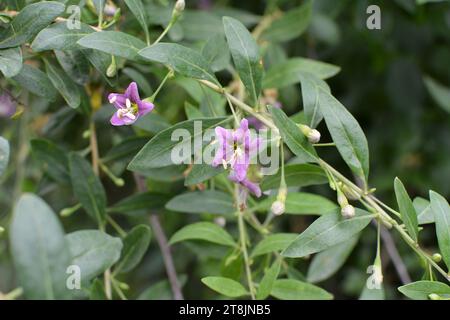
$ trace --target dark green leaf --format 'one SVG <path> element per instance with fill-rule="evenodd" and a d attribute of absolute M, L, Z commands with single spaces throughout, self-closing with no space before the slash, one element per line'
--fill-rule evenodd
<path fill-rule="evenodd" d="M 252 257 L 254 257 L 274 252 L 279 252 L 285 249 L 296 239 L 298 235 L 293 233 L 278 233 L 269 235 L 260 241 L 254 248 L 251 254 Z"/>
<path fill-rule="evenodd" d="M 329 300 L 333 299 L 333 295 L 322 289 L 318 287 L 308 283 L 297 280 L 291 279 L 280 279 L 275 281 L 271 293 L 273 297 L 283 300 Z"/>
<path fill-rule="evenodd" d="M 0 50 L 0 70 L 6 78 L 10 78 L 18 75 L 22 67 L 22 55 L 20 47 L 15 48 Z"/>
<path fill-rule="evenodd" d="M 227 215 L 232 213 L 236 210 L 233 206 L 233 201 L 231 196 L 220 191 L 207 190 L 209 191 L 205 191 L 191 192 L 179 195 L 173 198 L 166 204 L 166 208 L 173 211 L 187 213 L 200 213 L 223 214 Z"/>
<path fill-rule="evenodd" d="M 187 176 L 185 180 L 185 186 L 193 185 L 201 183 L 207 180 L 212 178 L 217 175 L 224 172 L 226 170 L 222 167 L 214 167 L 210 165 L 206 164 L 194 164 L 191 170 Z"/>
<path fill-rule="evenodd" d="M 176 72 L 184 76 L 200 79 L 208 80 L 218 84 L 217 80 L 214 75 L 214 74 L 206 60 L 200 53 L 191 49 L 177 44 L 167 43 L 159 43 L 143 49 L 138 54 L 149 60 L 161 63 L 171 68 Z"/>
<path fill-rule="evenodd" d="M 211 67 L 214 72 L 220 71 L 227 68 L 230 62 L 230 53 L 228 49 L 227 43 L 223 34 L 218 33 L 213 35 L 209 38 L 205 44 L 202 49 L 202 54 L 206 61 Z"/>
<path fill-rule="evenodd" d="M 346 241 L 358 233 L 366 227 L 374 216 L 363 210 L 356 208 L 356 213 L 355 217 L 348 219 L 344 219 L 338 210 L 335 212 L 324 215 L 320 217 L 316 220 L 302 233 L 292 242 L 282 254 L 283 256 L 297 258 L 302 257 L 314 253 L 319 252 Z"/>
<path fill-rule="evenodd" d="M 400 212 L 401 216 L 404 223 L 408 232 L 415 242 L 417 242 L 418 230 L 418 226 L 417 215 L 415 209 L 411 200 L 403 184 L 400 179 L 396 177 L 394 183 L 395 193 Z"/>
<path fill-rule="evenodd" d="M 327 126 L 339 152 L 344 160 L 353 172 L 367 184 L 369 172 L 369 153 L 367 140 L 358 122 L 342 104 L 328 92 L 321 88 L 319 90 L 319 103 L 321 111 L 325 119 Z"/>
<path fill-rule="evenodd" d="M 440 251 L 442 255 L 444 261 L 448 269 L 450 269 L 450 207 L 446 199 L 434 191 L 430 191 L 430 197 L 431 209 L 434 215 L 436 228 L 436 233 L 438 240 Z"/>
<path fill-rule="evenodd" d="M 24 64 L 19 74 L 12 78 L 16 81 L 22 86 L 34 94 L 43 97 L 47 98 L 49 100 L 53 100 L 56 95 L 56 91 L 46 74 L 38 69 L 31 66 L 27 64 Z"/>
<path fill-rule="evenodd" d="M 261 57 L 259 53 L 259 48 L 255 40 L 250 33 L 242 23 L 235 19 L 230 17 L 223 17 L 223 23 L 228 44 L 235 66 L 240 77 L 251 98 L 252 104 L 257 105 L 259 96 L 261 89 L 261 85 L 263 74 L 263 67 L 261 61 Z"/>
<path fill-rule="evenodd" d="M 120 201 L 110 208 L 108 208 L 108 212 L 135 214 L 145 213 L 154 210 L 162 209 L 168 201 L 170 199 L 169 196 L 164 194 L 151 192 L 141 193 L 132 195 Z"/>
<path fill-rule="evenodd" d="M 70 184 L 70 176 L 69 171 L 68 158 L 66 152 L 50 141 L 43 139 L 31 139 L 31 145 L 33 154 L 37 160 L 43 164 L 48 175 L 54 180 L 61 183 Z"/>
<path fill-rule="evenodd" d="M 22 10 L 19 13 L 13 20 L 7 29 L 0 33 L 0 49 L 14 47 L 16 47 L 31 40 L 36 34 L 52 22 L 57 17 L 64 12 L 65 6 L 62 4 L 55 1 L 45 1 L 42 2 L 31 4 L 27 6 Z"/>
<path fill-rule="evenodd" d="M 430 294 L 436 294 L 441 295 L 445 297 L 450 297 L 450 287 L 446 284 L 436 281 L 418 281 L 416 282 L 410 283 L 406 285 L 399 287 L 398 290 L 406 296 L 411 299 L 418 300 L 428 300 Z"/>
<path fill-rule="evenodd" d="M 227 297 L 235 298 L 243 296 L 248 295 L 247 291 L 240 283 L 228 278 L 220 277 L 206 277 L 201 279 L 202 282 L 211 289 Z"/>
<path fill-rule="evenodd" d="M 257 293 L 256 298 L 260 300 L 265 299 L 270 295 L 271 291 L 280 271 L 281 261 L 281 259 L 277 259 L 272 265 L 269 269 L 266 270 L 262 279 L 259 285 Z"/>
<path fill-rule="evenodd" d="M 77 86 L 64 71 L 57 67 L 49 63 L 46 63 L 46 71 L 49 78 L 53 85 L 60 93 L 69 106 L 73 108 L 77 108 L 81 102 L 80 92 Z"/>
<path fill-rule="evenodd" d="M 88 82 L 90 75 L 89 61 L 85 56 L 81 50 L 74 50 L 70 51 L 54 51 L 57 59 L 59 63 L 64 70 L 71 78 L 75 82 L 80 85 L 84 85 Z"/>
<path fill-rule="evenodd" d="M 64 236 L 64 232 L 61 225 L 52 209 L 42 200 L 37 196 L 30 194 L 24 194 L 19 200 L 14 210 L 13 219 L 11 224 L 10 237 L 12 255 L 17 272 L 18 280 L 19 285 L 23 288 L 25 296 L 30 299 L 64 299 L 69 297 L 69 293 L 66 288 L 66 270 L 70 263 L 70 256 L 68 247 Z"/>
<path fill-rule="evenodd" d="M 135 37 L 125 33 L 117 31 L 105 31 L 101 32 L 92 33 L 80 39 L 77 43 L 86 48 L 95 49 L 111 55 L 122 57 L 131 60 L 138 60 L 138 52 L 146 46 L 144 42 Z"/>
<path fill-rule="evenodd" d="M 450 88 L 446 87 L 435 80 L 429 77 L 425 77 L 424 80 L 426 86 L 430 94 L 434 100 L 441 108 L 450 113 Z"/>
<path fill-rule="evenodd" d="M 324 171 L 318 166 L 310 164 L 294 164 L 290 165 L 285 165 L 285 176 L 286 182 L 288 186 L 306 186 L 324 184 L 328 182 L 328 179 Z M 263 191 L 278 188 L 280 184 L 281 176 L 280 170 L 276 175 L 266 176 L 262 182 L 261 187 Z"/>
<path fill-rule="evenodd" d="M 413 205 L 417 214 L 418 223 L 419 225 L 433 223 L 435 222 L 433 213 L 431 209 L 430 203 L 428 200 L 421 197 L 415 197 L 413 201 Z"/>
<path fill-rule="evenodd" d="M 306 118 L 306 124 L 313 128 L 317 127 L 323 118 L 323 116 L 320 110 L 319 101 L 319 87 L 330 93 L 330 89 L 326 83 L 326 82 L 320 79 L 312 74 L 306 73 L 302 73 L 299 75 L 302 89 L 302 95 L 305 118 Z"/>
<path fill-rule="evenodd" d="M 147 22 L 147 17 L 145 8 L 141 0 L 124 0 L 125 3 L 136 18 L 141 26 L 145 34 L 147 39 L 149 39 L 149 34 Z"/>
<path fill-rule="evenodd" d="M 216 224 L 209 222 L 199 222 L 197 223 L 191 224 L 184 227 L 175 233 L 171 238 L 169 242 L 172 245 L 176 243 L 188 240 L 202 240 L 226 246 L 236 247 L 237 245 L 229 233 L 222 228 Z"/>
<path fill-rule="evenodd" d="M 82 157 L 75 153 L 69 154 L 69 162 L 70 174 L 74 193 L 88 214 L 100 225 L 104 224 L 106 216 L 106 194 L 100 179 L 95 175 L 89 163 Z"/>
<path fill-rule="evenodd" d="M 80 29 L 72 28 L 74 29 L 69 29 L 66 22 L 58 22 L 60 23 L 55 23 L 39 32 L 39 33 L 34 40 L 31 46 L 34 52 L 39 52 L 47 50 L 55 50 L 68 51 L 81 48 L 76 42 L 88 34 L 95 32 L 92 28 L 85 24 L 80 24 Z"/>
<path fill-rule="evenodd" d="M 150 243 L 151 237 L 151 231 L 149 227 L 145 225 L 138 225 L 131 230 L 123 240 L 123 247 L 121 257 L 114 272 L 117 273 L 125 273 L 130 271 L 136 267 L 142 259 L 146 252 Z"/>

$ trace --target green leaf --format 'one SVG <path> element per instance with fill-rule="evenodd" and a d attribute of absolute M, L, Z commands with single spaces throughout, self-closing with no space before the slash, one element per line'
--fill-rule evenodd
<path fill-rule="evenodd" d="M 431 209 L 434 215 L 436 228 L 436 232 L 438 240 L 440 251 L 442 255 L 443 259 L 449 270 L 450 270 L 450 207 L 446 199 L 434 191 L 430 191 L 430 197 Z"/>
<path fill-rule="evenodd" d="M 288 118 L 286 114 L 279 108 L 269 107 L 269 110 L 272 115 L 275 124 L 279 130 L 282 139 L 288 146 L 291 151 L 296 155 L 306 159 L 309 162 L 316 162 L 317 156 L 314 149 L 305 136 L 301 131 L 295 122 Z"/>
<path fill-rule="evenodd" d="M 104 286 L 100 279 L 96 278 L 98 279 L 94 279 L 90 288 L 89 296 L 89 300 L 107 300 L 107 298 L 104 290 Z"/>
<path fill-rule="evenodd" d="M 102 274 L 106 270 L 113 265 L 119 260 L 122 247 L 122 242 L 120 238 L 113 237 L 101 231 L 95 230 L 83 230 L 71 233 L 66 236 L 66 240 L 69 246 L 72 258 L 72 264 L 80 267 L 82 283 L 86 284 L 92 279 L 98 275 Z"/>
<path fill-rule="evenodd" d="M 49 100 L 53 100 L 56 95 L 56 91 L 46 74 L 38 69 L 31 66 L 27 64 L 24 64 L 19 74 L 12 78 L 16 81 L 23 87 L 28 90 L 32 93 L 45 98 Z"/>
<path fill-rule="evenodd" d="M 94 32 L 94 30 L 86 24 L 80 23 L 80 29 L 72 28 L 74 29 L 69 29 L 66 22 L 60 22 L 51 25 L 39 32 L 31 45 L 32 50 L 35 52 L 40 52 L 48 50 L 57 50 L 68 51 L 82 48 L 77 44 L 78 40 L 89 34 Z"/>
<path fill-rule="evenodd" d="M 98 50 L 108 54 L 125 58 L 131 60 L 139 60 L 138 52 L 146 46 L 144 42 L 137 38 L 128 34 L 118 31 L 105 31 L 101 32 L 97 32 L 87 35 L 76 42 L 83 47 Z"/>
<path fill-rule="evenodd" d="M 222 173 L 226 170 L 222 167 L 214 167 L 208 164 L 194 164 L 192 167 L 191 171 L 189 173 L 186 177 L 184 185 L 187 186 L 198 184 L 204 181 L 212 178 L 217 175 Z"/>
<path fill-rule="evenodd" d="M 175 233 L 171 238 L 169 242 L 172 245 L 179 242 L 189 240 L 202 240 L 218 244 L 227 246 L 236 247 L 237 245 L 229 233 L 222 228 L 216 224 L 209 222 L 200 222 L 191 224 L 184 227 Z"/>
<path fill-rule="evenodd" d="M 0 176 L 2 176 L 6 169 L 9 161 L 10 154 L 10 150 L 9 143 L 7 140 L 0 136 Z"/>
<path fill-rule="evenodd" d="M 141 26 L 145 34 L 147 39 L 149 39 L 149 34 L 147 20 L 146 10 L 141 0 L 124 0 L 125 3 L 136 18 Z"/>
<path fill-rule="evenodd" d="M 66 289 L 66 269 L 70 263 L 70 256 L 67 244 L 64 237 L 64 232 L 61 225 L 52 209 L 42 200 L 37 196 L 30 194 L 24 194 L 20 198 L 15 207 L 10 230 L 10 234 L 11 252 L 17 273 L 19 285 L 23 288 L 25 296 L 29 299 L 64 299 L 69 297 L 69 293 Z"/>
<path fill-rule="evenodd" d="M 31 144 L 32 152 L 34 156 L 44 167 L 47 174 L 54 180 L 58 182 L 66 184 L 70 184 L 70 178 L 69 171 L 68 158 L 66 152 L 51 141 L 43 139 L 34 139 L 30 142 Z"/>
<path fill-rule="evenodd" d="M 69 162 L 70 174 L 74 193 L 88 214 L 100 225 L 104 224 L 106 216 L 106 194 L 100 179 L 95 175 L 89 163 L 82 157 L 75 153 L 69 154 Z"/>
<path fill-rule="evenodd" d="M 426 76 L 424 79 L 425 85 L 433 99 L 442 109 L 450 113 L 450 88 L 446 87 L 430 77 Z"/>
<path fill-rule="evenodd" d="M 334 65 L 314 60 L 303 58 L 293 58 L 275 65 L 269 69 L 264 78 L 263 84 L 263 88 L 282 88 L 300 82 L 300 78 L 299 75 L 303 73 L 309 73 L 320 79 L 326 79 L 334 76 L 340 71 L 339 67 Z"/>
<path fill-rule="evenodd" d="M 403 184 L 400 179 L 396 177 L 394 183 L 395 193 L 400 212 L 402 220 L 405 224 L 407 230 L 411 237 L 417 242 L 418 229 L 418 225 L 417 216 L 415 209 L 411 200 Z"/>
<path fill-rule="evenodd" d="M 310 193 L 300 192 L 289 192 L 287 195 L 285 205 L 285 213 L 288 214 L 311 215 L 320 215 L 328 213 L 335 210 L 338 207 L 335 203 L 326 198 L 322 196 Z M 272 204 L 275 200 L 274 195 L 263 200 L 257 207 L 257 211 L 265 211 L 269 210 Z"/>
<path fill-rule="evenodd" d="M 330 93 L 330 89 L 326 83 L 326 82 L 320 79 L 312 74 L 306 73 L 302 73 L 299 75 L 302 89 L 302 95 L 305 118 L 306 118 L 306 124 L 313 128 L 317 127 L 323 118 L 323 116 L 320 110 L 319 101 L 319 87 Z"/>
<path fill-rule="evenodd" d="M 434 294 L 443 295 L 450 298 L 450 286 L 441 282 L 435 281 L 418 281 L 399 287 L 398 290 L 404 295 L 411 299 L 418 300 L 428 300 L 430 294 Z"/>
<path fill-rule="evenodd" d="M 238 282 L 234 280 L 228 278 L 220 277 L 206 277 L 201 279 L 202 282 L 211 289 L 227 297 L 235 298 L 248 295 L 247 290 Z"/>
<path fill-rule="evenodd" d="M 208 80 L 217 84 L 219 84 L 214 74 L 206 60 L 200 53 L 189 48 L 177 44 L 167 43 L 159 43 L 146 48 L 145 48 L 139 52 L 139 55 L 149 60 L 161 63 L 171 68 L 176 72 L 184 76 L 199 79 Z"/>
<path fill-rule="evenodd" d="M 223 22 L 225 33 L 230 51 L 237 71 L 243 83 L 249 94 L 253 105 L 257 104 L 261 89 L 261 85 L 263 74 L 263 67 L 261 61 L 261 57 L 259 53 L 259 48 L 255 40 L 247 29 L 242 23 L 235 19 L 230 17 L 224 17 Z"/>
<path fill-rule="evenodd" d="M 0 70 L 6 78 L 10 78 L 18 75 L 22 67 L 22 53 L 20 47 L 15 48 L 0 50 Z"/>
<path fill-rule="evenodd" d="M 310 22 L 312 13 L 312 1 L 307 1 L 300 6 L 294 9 L 289 10 L 285 14 L 275 21 L 263 32 L 262 37 L 265 40 L 275 42 L 282 42 L 291 40 L 296 38 L 300 36 L 307 28 Z"/>
<path fill-rule="evenodd" d="M 111 78 L 106 75 L 107 70 L 112 62 L 112 57 L 108 54 L 100 51 L 89 49 L 85 49 L 81 51 L 89 61 L 94 67 L 102 76 L 103 78 L 110 86 L 115 87 L 118 81 L 118 76 Z"/>
<path fill-rule="evenodd" d="M 310 265 L 308 270 L 307 277 L 308 282 L 317 283 L 325 280 L 329 278 L 337 272 L 344 264 L 356 245 L 359 239 L 359 235 L 356 235 L 348 240 L 337 245 L 331 247 L 315 255 Z"/>
<path fill-rule="evenodd" d="M 285 249 L 297 238 L 298 234 L 288 233 L 278 233 L 269 235 L 261 240 L 254 248 L 251 254 L 252 257 L 254 257 L 274 252 L 279 252 Z"/>
<path fill-rule="evenodd" d="M 257 293 L 256 298 L 260 300 L 266 299 L 270 294 L 272 290 L 274 284 L 277 278 L 280 271 L 281 261 L 281 259 L 277 259 L 272 265 L 269 269 L 266 270 L 262 279 L 259 285 Z"/>
<path fill-rule="evenodd" d="M 230 52 L 228 48 L 227 43 L 223 34 L 218 33 L 211 36 L 206 42 L 202 49 L 202 54 L 206 61 L 211 67 L 214 72 L 220 71 L 225 69 L 229 66 L 230 62 Z"/>
<path fill-rule="evenodd" d="M 53 85 L 60 93 L 69 106 L 73 108 L 77 108 L 81 102 L 80 92 L 77 86 L 64 71 L 57 67 L 47 62 L 46 63 L 46 71 L 49 78 Z"/>
<path fill-rule="evenodd" d="M 285 177 L 287 186 L 294 186 L 299 187 L 303 186 L 318 185 L 328 183 L 328 179 L 324 171 L 318 166 L 310 164 L 293 164 L 291 165 L 285 165 Z M 281 178 L 281 174 L 280 170 L 276 175 L 266 176 L 262 182 L 261 187 L 263 191 L 274 189 L 279 187 Z"/>
<path fill-rule="evenodd" d="M 271 293 L 271 295 L 278 299 L 285 300 L 329 300 L 333 299 L 333 295 L 322 289 L 314 285 L 304 282 L 298 280 L 290 279 L 280 279 L 275 281 Z"/>
<path fill-rule="evenodd" d="M 233 205 L 232 197 L 229 194 L 219 191 L 208 190 L 204 191 L 190 192 L 178 195 L 173 198 L 166 204 L 166 208 L 173 211 L 187 213 L 202 213 L 221 214 L 228 215 L 234 213 L 236 210 Z"/>
<path fill-rule="evenodd" d="M 89 81 L 90 75 L 90 66 L 88 60 L 81 50 L 61 51 L 56 50 L 54 52 L 59 63 L 64 70 L 73 81 L 80 85 L 84 85 Z"/>
<path fill-rule="evenodd" d="M 12 21 L 9 25 L 7 29 L 0 33 L 0 49 L 20 46 L 20 45 L 29 41 L 40 31 L 52 22 L 57 17 L 64 12 L 65 8 L 63 4 L 53 1 L 44 1 L 26 6 Z"/>
<path fill-rule="evenodd" d="M 108 208 L 108 212 L 123 213 L 134 215 L 143 214 L 147 213 L 151 210 L 155 210 L 162 209 L 168 201 L 170 199 L 168 195 L 152 192 L 146 192 L 144 193 L 134 194 L 120 201 L 113 206 Z"/>
<path fill-rule="evenodd" d="M 367 140 L 358 122 L 342 104 L 328 92 L 321 88 L 319 90 L 319 104 L 327 126 L 339 152 L 344 160 L 354 173 L 364 181 L 366 187 L 369 173 L 369 153 Z"/>
<path fill-rule="evenodd" d="M 435 222 L 433 212 L 432 212 L 430 203 L 428 200 L 421 197 L 415 197 L 413 201 L 413 205 L 417 214 L 418 223 L 419 225 L 426 224 L 434 223 Z"/>
<path fill-rule="evenodd" d="M 116 269 L 113 271 L 116 273 L 125 273 L 130 271 L 136 267 L 142 259 L 146 252 L 150 243 L 151 237 L 151 231 L 149 227 L 145 225 L 138 225 L 131 230 L 123 240 L 123 247 L 120 260 L 117 265 Z"/>
<path fill-rule="evenodd" d="M 160 132 L 148 142 L 134 158 L 127 168 L 132 171 L 143 172 L 147 169 L 167 166 L 175 164 L 172 159 L 173 154 L 182 162 L 188 161 L 197 149 L 194 143 L 197 139 L 202 139 L 204 131 L 211 129 L 226 122 L 229 118 L 209 118 L 189 120 L 182 122 Z M 172 135 L 174 131 L 184 134 L 180 139 L 173 141 Z"/>
<path fill-rule="evenodd" d="M 385 291 L 382 285 L 381 286 L 379 289 L 375 288 L 370 288 L 366 285 L 365 285 L 363 290 L 360 295 L 359 300 L 385 300 Z"/>
<path fill-rule="evenodd" d="M 327 214 L 320 217 L 316 220 L 302 233 L 282 252 L 282 255 L 286 257 L 299 258 L 314 253 L 319 252 L 346 241 L 358 233 L 366 227 L 374 216 L 363 210 L 356 208 L 356 216 L 350 219 L 344 219 L 338 209 L 336 212 Z"/>

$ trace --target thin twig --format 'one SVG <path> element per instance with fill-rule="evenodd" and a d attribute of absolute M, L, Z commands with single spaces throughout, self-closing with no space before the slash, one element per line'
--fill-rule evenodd
<path fill-rule="evenodd" d="M 157 214 L 152 213 L 150 216 L 150 223 L 158 243 L 164 262 L 166 271 L 171 287 L 173 294 L 175 300 L 184 300 L 183 295 L 181 289 L 180 283 L 179 283 L 170 248 L 168 244 L 167 238 L 162 228 L 159 218 Z M 134 176 L 137 187 L 140 192 L 145 192 L 147 188 L 143 177 L 136 174 Z"/>

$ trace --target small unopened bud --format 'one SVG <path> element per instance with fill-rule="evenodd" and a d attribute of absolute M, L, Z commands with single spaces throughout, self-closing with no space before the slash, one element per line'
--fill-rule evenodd
<path fill-rule="evenodd" d="M 74 213 L 81 208 L 81 204 L 78 204 L 72 207 L 66 208 L 65 208 L 60 211 L 60 216 L 63 217 L 68 217 Z"/>
<path fill-rule="evenodd" d="M 278 201 L 273 202 L 271 208 L 271 210 L 273 214 L 278 216 L 284 213 L 285 211 L 285 204 L 283 202 L 276 200 Z"/>
<path fill-rule="evenodd" d="M 347 219 L 349 219 L 355 216 L 355 208 L 351 205 L 347 204 L 346 206 L 342 207 L 341 212 L 342 216 Z"/>
<path fill-rule="evenodd" d="M 347 198 L 343 192 L 342 192 L 340 187 L 338 187 L 337 190 L 337 201 L 341 208 L 343 208 L 348 205 L 348 201 Z"/>
<path fill-rule="evenodd" d="M 4 227 L 0 226 L 0 235 L 5 232 L 5 231 Z"/>
<path fill-rule="evenodd" d="M 108 3 L 107 3 L 104 8 L 104 11 L 105 15 L 110 16 L 114 16 L 116 14 L 117 8 L 114 4 Z"/>
<path fill-rule="evenodd" d="M 437 253 L 433 254 L 432 257 L 433 261 L 438 262 L 439 262 L 443 259 L 442 258 L 441 254 Z"/>
<path fill-rule="evenodd" d="M 226 223 L 226 219 L 223 217 L 218 217 L 214 219 L 214 223 L 221 227 L 225 227 Z"/>
<path fill-rule="evenodd" d="M 432 300 L 442 300 L 442 297 L 437 294 L 433 293 L 432 293 L 428 295 L 429 299 Z"/>
<path fill-rule="evenodd" d="M 175 10 L 181 13 L 183 10 L 184 12 L 185 6 L 185 1 L 183 0 L 177 0 L 175 6 Z"/>
<path fill-rule="evenodd" d="M 300 124 L 298 126 L 303 134 L 307 137 L 309 142 L 315 144 L 313 143 L 317 143 L 320 141 L 321 135 L 319 131 L 315 129 L 313 129 L 306 125 Z"/>
<path fill-rule="evenodd" d="M 108 67 L 106 73 L 107 76 L 111 78 L 112 77 L 114 77 L 117 73 L 117 68 L 115 58 L 116 57 L 112 56 L 112 60 L 110 65 Z"/>
<path fill-rule="evenodd" d="M 121 282 L 120 281 L 119 286 L 122 290 L 129 290 L 130 288 L 128 284 L 123 282 Z"/>
<path fill-rule="evenodd" d="M 341 187 L 342 191 L 347 198 L 347 199 L 354 200 L 358 200 L 362 197 L 360 195 L 353 190 L 351 189 L 346 185 L 342 185 Z"/>

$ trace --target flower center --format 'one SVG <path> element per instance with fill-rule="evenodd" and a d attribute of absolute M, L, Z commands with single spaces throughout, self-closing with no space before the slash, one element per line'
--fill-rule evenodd
<path fill-rule="evenodd" d="M 135 120 L 138 112 L 138 107 L 136 103 L 132 103 L 129 99 L 126 99 L 126 107 L 124 108 L 122 108 L 117 111 L 117 115 L 119 118 L 123 118 L 125 116 L 132 120 Z"/>

